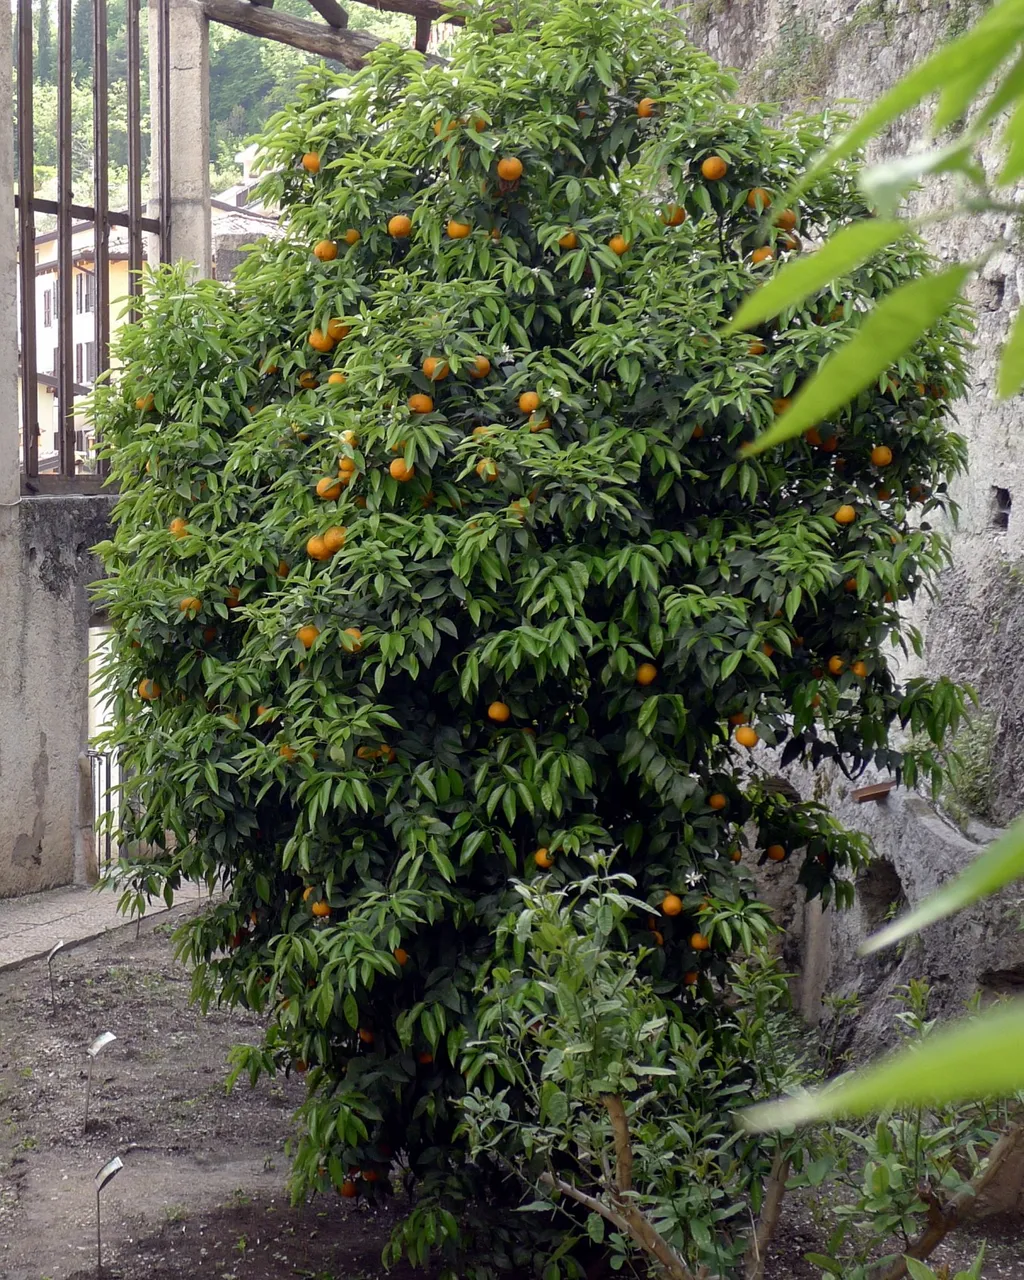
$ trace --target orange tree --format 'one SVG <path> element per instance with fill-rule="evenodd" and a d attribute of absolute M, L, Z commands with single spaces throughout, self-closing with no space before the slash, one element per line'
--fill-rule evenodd
<path fill-rule="evenodd" d="M 729 964 L 765 932 L 750 864 L 796 861 L 805 892 L 842 903 L 864 846 L 815 803 L 793 803 L 764 777 L 776 761 L 887 767 L 911 782 L 936 767 L 932 747 L 961 713 L 961 693 L 945 682 L 899 681 L 887 654 L 908 635 L 899 613 L 943 563 L 944 546 L 928 515 L 949 510 L 945 479 L 963 463 L 963 444 L 943 420 L 961 385 L 960 328 L 939 323 L 874 387 L 806 437 L 753 459 L 741 452 L 876 299 L 921 270 L 927 259 L 913 240 L 890 248 L 754 335 L 722 336 L 723 322 L 777 260 L 865 215 L 852 166 L 829 174 L 770 224 L 763 211 L 829 135 L 824 117 L 773 126 L 764 111 L 732 103 L 728 78 L 682 39 L 674 17 L 641 0 L 523 0 L 500 30 L 475 6 L 448 67 L 427 69 L 418 55 L 385 47 L 355 76 L 316 72 L 264 136 L 265 194 L 282 205 L 282 235 L 255 246 L 230 287 L 167 269 L 150 279 L 141 322 L 124 333 L 119 371 L 93 404 L 121 491 L 101 595 L 115 631 L 105 681 L 117 711 L 112 736 L 128 778 L 120 825 L 135 854 L 123 871 L 134 899 L 196 878 L 223 883 L 225 895 L 183 931 L 200 997 L 244 1004 L 268 1015 L 264 1045 L 243 1052 L 240 1068 L 309 1071 L 294 1184 L 377 1197 L 395 1160 L 444 1205 L 489 1176 L 453 1139 L 476 985 L 521 876 L 571 883 L 595 849 L 615 847 L 648 910 L 632 913 L 621 947 L 656 944 L 644 965 L 671 1016 L 714 1030 Z M 718 923 L 695 948 L 706 910 Z"/>

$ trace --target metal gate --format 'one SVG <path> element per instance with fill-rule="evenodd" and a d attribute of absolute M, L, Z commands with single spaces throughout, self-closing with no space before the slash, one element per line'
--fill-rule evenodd
<path fill-rule="evenodd" d="M 158 217 L 144 216 L 143 196 L 141 0 L 125 0 L 125 25 L 127 193 L 124 209 L 111 209 L 109 187 L 110 132 L 107 0 L 92 0 L 92 202 L 77 202 L 72 187 L 73 121 L 72 0 L 57 0 L 57 167 L 55 200 L 38 196 L 35 187 L 35 79 L 32 0 L 17 0 L 17 195 L 19 257 L 22 490 L 29 493 L 82 492 L 99 488 L 104 468 L 96 461 L 96 445 L 75 422 L 75 403 L 108 367 L 111 330 L 111 257 L 127 263 L 127 295 L 139 295 L 144 232 L 154 237 L 163 261 L 170 241 L 166 200 Z M 160 191 L 167 192 L 170 163 L 169 111 L 169 0 L 156 0 L 148 31 L 158 113 Z M 42 437 L 39 404 L 52 401 L 53 439 Z M 54 230 L 38 235 L 39 219 L 54 221 Z M 43 351 L 41 337 L 56 336 Z M 40 291 L 40 276 L 53 282 Z M 122 233 L 112 247 L 112 228 Z"/>

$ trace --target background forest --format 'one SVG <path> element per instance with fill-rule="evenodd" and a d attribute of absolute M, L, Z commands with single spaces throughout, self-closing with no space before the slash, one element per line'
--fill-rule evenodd
<path fill-rule="evenodd" d="M 300 71 L 321 59 L 297 49 L 249 36 L 219 24 L 212 24 L 210 57 L 211 181 L 214 194 L 235 183 L 242 174 L 235 155 L 251 135 L 260 131 L 268 118 L 293 98 Z M 55 196 L 57 153 L 57 21 L 49 0 L 37 0 L 34 113 L 37 191 L 44 196 Z M 93 0 L 75 0 L 72 23 L 73 114 L 73 152 L 72 167 L 76 202 L 92 203 L 92 76 Z M 126 0 L 108 0 L 109 37 L 111 198 L 115 208 L 125 203 L 125 168 L 127 160 L 127 97 L 125 16 Z M 413 20 L 405 15 L 378 12 L 358 3 L 350 11 L 350 26 L 408 46 L 412 39 Z M 147 25 L 143 14 L 142 107 L 143 158 L 148 162 L 150 138 Z M 276 0 L 276 9 L 308 20 L 321 21 L 306 0 Z"/>

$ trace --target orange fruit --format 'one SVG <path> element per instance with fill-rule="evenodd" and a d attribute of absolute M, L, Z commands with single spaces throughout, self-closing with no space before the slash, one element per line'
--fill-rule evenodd
<path fill-rule="evenodd" d="M 804 437 L 808 444 L 814 447 L 821 447 L 822 443 L 822 438 L 819 431 L 815 428 L 813 428 L 804 433 Z"/>
<path fill-rule="evenodd" d="M 323 353 L 329 352 L 333 348 L 334 344 L 333 339 L 318 328 L 314 328 L 310 333 L 308 339 L 309 345 L 313 347 L 316 351 Z"/>
<path fill-rule="evenodd" d="M 229 609 L 238 607 L 240 600 L 240 592 L 238 587 L 233 586 L 228 588 L 226 595 L 226 604 Z"/>
<path fill-rule="evenodd" d="M 302 389 L 306 390 L 313 389 L 318 385 L 318 381 L 315 375 L 310 371 L 304 371 L 299 378 L 299 384 Z M 300 434 L 300 439 L 303 437 Z"/>
<path fill-rule="evenodd" d="M 539 394 L 535 391 L 529 391 L 521 394 L 518 399 L 518 406 L 521 412 L 529 414 L 532 413 L 540 407 L 540 399 Z"/>
<path fill-rule="evenodd" d="M 135 406 L 137 410 L 144 412 L 150 411 L 154 408 L 155 400 L 154 394 L 151 392 L 138 397 L 135 402 Z"/>
<path fill-rule="evenodd" d="M 774 225 L 782 230 L 791 231 L 795 229 L 797 222 L 797 216 L 794 210 L 787 209 L 780 212 L 774 220 Z"/>
<path fill-rule="evenodd" d="M 302 166 L 308 173 L 317 174 L 320 170 L 321 165 L 319 153 L 310 151 L 303 155 L 301 161 Z"/>
<path fill-rule="evenodd" d="M 548 869 L 554 865 L 555 861 L 555 856 L 545 847 L 540 847 L 533 854 L 534 861 L 537 866 L 542 869 Z"/>
<path fill-rule="evenodd" d="M 154 680 L 150 678 L 143 678 L 139 683 L 137 687 L 137 691 L 140 698 L 146 701 L 150 701 L 160 697 L 162 690 L 160 685 Z"/>
<path fill-rule="evenodd" d="M 311 647 L 319 635 L 319 628 L 312 624 L 306 624 L 300 627 L 296 633 L 297 638 L 307 651 Z"/>
<path fill-rule="evenodd" d="M 346 541 L 347 529 L 345 526 L 331 526 L 326 530 L 322 536 L 325 548 L 331 556 L 344 547 Z"/>
<path fill-rule="evenodd" d="M 412 227 L 411 219 L 406 215 L 402 214 L 398 214 L 389 219 L 387 226 L 388 233 L 394 238 L 399 239 L 406 238 L 410 235 Z"/>
<path fill-rule="evenodd" d="M 481 424 L 473 428 L 472 436 L 477 437 L 482 437 L 490 435 L 491 432 L 488 426 Z"/>
<path fill-rule="evenodd" d="M 878 467 L 885 467 L 891 464 L 893 457 L 892 451 L 888 446 L 880 445 L 876 445 L 872 450 L 870 455 L 872 464 Z"/>
<path fill-rule="evenodd" d="M 339 1189 L 339 1194 L 345 1198 L 355 1198 L 358 1194 L 358 1188 L 356 1183 L 351 1180 L 345 1180 Z"/>
<path fill-rule="evenodd" d="M 728 171 L 728 164 L 721 156 L 713 155 L 703 161 L 701 167 L 702 176 L 709 181 L 716 181 L 722 179 Z"/>
<path fill-rule="evenodd" d="M 480 379 L 488 376 L 491 370 L 491 362 L 486 356 L 478 355 L 473 358 L 469 368 L 470 377 L 476 379 Z"/>
<path fill-rule="evenodd" d="M 351 638 L 352 644 L 344 646 L 351 652 L 356 653 L 361 652 L 362 646 L 362 633 L 360 628 L 354 627 L 344 628 L 343 633 Z"/>
<path fill-rule="evenodd" d="M 734 726 L 747 724 L 749 721 L 749 715 L 744 712 L 738 712 L 731 714 L 728 718 L 728 723 Z"/>
<path fill-rule="evenodd" d="M 420 414 L 426 414 L 432 412 L 434 407 L 433 399 L 428 395 L 421 393 L 415 393 L 408 397 L 407 403 L 408 407 L 412 412 Z"/>
<path fill-rule="evenodd" d="M 519 180 L 523 172 L 523 162 L 515 157 L 504 157 L 497 163 L 497 174 L 503 181 L 512 182 Z"/>
<path fill-rule="evenodd" d="M 203 639 L 205 643 L 212 643 L 212 641 L 216 639 L 217 633 L 216 628 L 211 626 L 204 629 L 203 634 Z M 133 641 L 133 647 L 139 647 L 137 643 Z"/>
<path fill-rule="evenodd" d="M 833 655 L 828 661 L 827 666 L 829 671 L 833 676 L 837 676 L 841 674 L 845 666 L 844 660 L 839 655 Z"/>
<path fill-rule="evenodd" d="M 433 1063 L 434 1059 L 433 1054 L 428 1051 L 421 1051 L 417 1056 L 417 1060 L 420 1065 L 429 1065 Z M 376 1174 L 373 1170 L 363 1174 L 365 1180 L 370 1181 L 376 1180 Z"/>
<path fill-rule="evenodd" d="M 345 338 L 350 332 L 350 326 L 344 323 L 342 319 L 336 317 L 329 320 L 327 328 L 327 336 L 335 342 L 339 342 Z"/>
<path fill-rule="evenodd" d="M 362 239 L 360 231 L 354 228 L 350 228 L 345 231 L 343 238 L 347 245 L 354 246 Z"/>
<path fill-rule="evenodd" d="M 439 381 L 444 379 L 448 376 L 450 369 L 447 361 L 441 358 L 430 356 L 423 360 L 421 368 L 426 377 L 432 381 Z"/>
<path fill-rule="evenodd" d="M 844 582 L 844 590 L 847 592 L 852 593 L 857 591 L 857 581 L 855 577 L 851 577 Z"/>
<path fill-rule="evenodd" d="M 342 444 L 355 448 L 358 444 L 358 437 L 354 431 L 350 430 L 345 430 L 341 432 L 339 439 Z"/>
<path fill-rule="evenodd" d="M 306 547 L 307 555 L 314 560 L 322 561 L 328 559 L 331 553 L 327 549 L 325 541 L 323 537 L 319 535 L 315 535 L 307 540 Z"/>
<path fill-rule="evenodd" d="M 364 760 L 371 760 L 376 759 L 378 754 L 376 750 L 365 746 L 363 746 L 357 749 L 356 754 L 357 759 Z"/>
<path fill-rule="evenodd" d="M 177 538 L 182 538 L 188 535 L 188 528 L 187 521 L 181 517 L 177 517 L 172 519 L 168 527 L 170 532 Z"/>
<path fill-rule="evenodd" d="M 398 947 L 392 953 L 394 958 L 401 968 L 403 967 L 408 963 L 409 955 L 405 949 Z"/>
<path fill-rule="evenodd" d="M 626 253 L 630 246 L 629 242 L 620 234 L 616 234 L 609 239 L 608 246 L 616 255 L 621 256 Z"/>
<path fill-rule="evenodd" d="M 699 979 L 699 973 L 696 971 L 688 971 L 684 973 L 684 983 L 688 986 L 695 986 Z"/>
<path fill-rule="evenodd" d="M 297 758 L 298 752 L 290 745 L 286 743 L 280 746 L 278 753 L 285 761 L 290 762 Z"/>
<path fill-rule="evenodd" d="M 748 193 L 746 199 L 746 203 L 749 208 L 758 212 L 762 212 L 770 206 L 771 202 L 771 198 L 770 194 L 766 189 L 759 187 L 754 187 Z"/>
<path fill-rule="evenodd" d="M 494 483 L 498 478 L 499 472 L 497 464 L 493 459 L 487 458 L 483 458 L 478 463 L 475 469 L 478 476 L 486 483 Z"/>
<path fill-rule="evenodd" d="M 689 944 L 692 950 L 699 951 L 709 950 L 711 944 L 707 937 L 699 932 L 695 932 L 689 939 Z"/>
<path fill-rule="evenodd" d="M 671 917 L 677 916 L 681 914 L 683 909 L 683 903 L 680 897 L 674 893 L 668 892 L 663 898 L 660 909 L 664 915 Z"/>
<path fill-rule="evenodd" d="M 755 340 L 751 341 L 748 347 L 748 354 L 753 355 L 765 354 L 767 348 L 765 344 L 759 340 Z"/>
<path fill-rule="evenodd" d="M 333 261 L 337 256 L 338 252 L 338 245 L 332 240 L 324 239 L 319 241 L 314 245 L 313 252 L 314 256 L 319 260 L 323 262 Z"/>
<path fill-rule="evenodd" d="M 802 242 L 800 238 L 794 234 L 790 233 L 785 233 L 779 237 L 778 242 L 779 246 L 785 251 L 790 252 L 795 252 L 802 249 Z"/>
<path fill-rule="evenodd" d="M 772 844 L 766 850 L 766 854 L 769 860 L 779 862 L 785 859 L 786 855 L 786 851 L 784 847 L 778 844 Z"/>
<path fill-rule="evenodd" d="M 748 749 L 752 749 L 757 745 L 759 738 L 755 729 L 747 725 L 743 725 L 736 728 L 734 735 L 734 739 L 738 745 L 742 746 Z"/>
<path fill-rule="evenodd" d="M 367 1028 L 360 1028 L 358 1032 L 358 1036 L 361 1042 L 368 1045 L 374 1043 L 374 1035 L 373 1031 Z"/>
<path fill-rule="evenodd" d="M 305 902 L 311 897 L 314 892 L 314 886 L 307 886 L 304 891 L 301 899 Z"/>
<path fill-rule="evenodd" d="M 578 245 L 578 239 L 574 230 L 570 229 L 561 236 L 558 241 L 559 247 L 565 250 L 574 250 Z"/>
<path fill-rule="evenodd" d="M 202 608 L 202 601 L 199 597 L 190 596 L 182 599 L 179 603 L 179 611 L 183 613 L 189 612 L 196 613 Z"/>
<path fill-rule="evenodd" d="M 728 801 L 727 797 L 722 793 L 712 793 L 708 798 L 708 804 L 711 809 L 715 811 L 719 811 L 723 810 L 727 807 Z"/>
<path fill-rule="evenodd" d="M 319 498 L 326 501 L 333 501 L 338 499 L 341 494 L 343 486 L 336 477 L 323 477 L 316 483 L 316 493 Z"/>
<path fill-rule="evenodd" d="M 734 863 L 740 862 L 742 858 L 742 851 L 738 848 L 734 848 L 729 855 L 729 860 Z"/>
<path fill-rule="evenodd" d="M 506 723 L 510 719 L 511 711 L 507 704 L 501 701 L 495 701 L 488 706 L 487 713 L 488 717 L 492 722 L 500 724 Z"/>
<path fill-rule="evenodd" d="M 456 219 L 450 219 L 447 224 L 446 231 L 449 238 L 454 239 L 461 239 L 469 236 L 472 229 L 470 224 L 462 222 Z"/>
<path fill-rule="evenodd" d="M 656 679 L 658 672 L 658 668 L 652 663 L 646 662 L 640 664 L 637 668 L 635 675 L 635 680 L 637 684 L 643 687 L 649 686 Z"/>
<path fill-rule="evenodd" d="M 764 262 L 771 261 L 774 256 L 774 252 L 770 246 L 765 245 L 754 249 L 751 255 L 751 261 L 753 265 L 758 265 Z"/>
<path fill-rule="evenodd" d="M 341 385 L 346 383 L 347 379 L 345 374 L 340 371 L 335 370 L 330 373 L 327 380 L 328 384 L 333 385 Z"/>
<path fill-rule="evenodd" d="M 773 411 L 776 415 L 780 415 L 788 410 L 791 402 L 788 397 L 781 397 L 773 399 L 772 403 Z"/>
<path fill-rule="evenodd" d="M 641 118 L 650 118 L 654 116 L 656 103 L 654 99 L 647 97 L 641 99 L 637 106 L 637 115 Z"/>
<path fill-rule="evenodd" d="M 674 204 L 669 204 L 663 211 L 661 215 L 661 221 L 666 225 L 672 227 L 680 225 L 686 220 L 687 214 L 685 209 L 681 206 Z"/>
<path fill-rule="evenodd" d="M 306 1061 L 302 1059 L 296 1059 L 293 1064 L 296 1072 L 303 1075 L 308 1069 L 308 1065 Z"/>
<path fill-rule="evenodd" d="M 864 680 L 868 674 L 868 668 L 864 661 L 858 660 L 851 665 L 851 672 L 857 677 Z"/>
<path fill-rule="evenodd" d="M 693 429 L 691 433 L 691 439 L 695 439 L 697 440 L 702 439 L 705 433 L 702 425 L 698 424 Z"/>
<path fill-rule="evenodd" d="M 664 935 L 659 931 L 654 928 L 651 932 L 653 941 L 659 946 L 664 946 Z"/>
<path fill-rule="evenodd" d="M 846 504 L 842 504 L 835 513 L 834 518 L 837 523 L 841 525 L 848 525 L 854 522 L 857 514 L 855 509 L 852 505 Z"/>
<path fill-rule="evenodd" d="M 529 426 L 530 432 L 535 434 L 550 428 L 550 420 L 546 415 L 536 420 L 531 419 Z"/>
<path fill-rule="evenodd" d="M 412 479 L 415 474 L 415 467 L 410 465 L 402 458 L 397 458 L 391 462 L 389 469 L 389 473 L 391 477 L 400 483 L 406 482 Z"/>

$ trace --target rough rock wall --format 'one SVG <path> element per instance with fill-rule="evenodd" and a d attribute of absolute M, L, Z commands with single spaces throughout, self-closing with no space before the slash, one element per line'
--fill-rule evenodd
<path fill-rule="evenodd" d="M 984 817 L 1005 824 L 1024 809 L 1024 677 L 1020 657 L 1024 631 L 1024 561 L 1024 401 L 1019 397 L 999 404 L 994 397 L 996 355 L 1024 291 L 1024 255 L 1020 226 L 1008 219 L 974 217 L 940 224 L 929 234 L 933 251 L 940 259 L 972 259 L 996 240 L 999 245 L 970 291 L 977 314 L 977 346 L 971 369 L 971 391 L 956 407 L 960 428 L 969 443 L 970 471 L 951 487 L 961 515 L 952 533 L 953 563 L 934 602 L 919 602 L 913 619 L 925 636 L 924 672 L 949 675 L 972 684 L 996 727 L 991 749 L 991 795 Z M 685 9 L 693 38 L 722 63 L 736 69 L 741 98 L 777 102 L 785 109 L 817 109 L 830 104 L 873 102 L 936 43 L 965 29 L 978 9 L 961 0 L 694 0 Z M 872 148 L 873 159 L 897 152 L 919 139 L 922 120 L 915 117 L 898 125 Z M 923 207 L 935 207 L 949 192 L 937 182 L 920 197 Z"/>
<path fill-rule="evenodd" d="M 996 356 L 1024 291 L 1022 227 L 1007 219 L 975 217 L 939 224 L 930 234 L 932 251 L 941 259 L 971 259 L 999 241 L 970 294 L 977 313 L 976 349 L 971 362 L 970 391 L 956 407 L 959 428 L 969 443 L 970 470 L 951 487 L 961 515 L 951 533 L 952 561 L 934 601 L 919 601 L 910 620 L 924 633 L 924 660 L 908 664 L 907 674 L 944 674 L 973 685 L 992 730 L 961 742 L 976 784 L 974 813 L 1002 825 L 1024 811 L 1024 404 L 1020 396 L 999 404 L 994 395 Z M 893 910 L 918 903 L 974 859 L 992 834 L 976 820 L 968 824 L 969 840 L 919 796 L 897 790 L 883 804 L 855 804 L 838 777 L 829 790 L 838 817 L 872 836 L 879 859 L 861 879 L 856 907 L 843 915 L 802 906 L 795 885 L 775 871 L 762 876 L 764 892 L 784 929 L 783 960 L 799 972 L 796 996 L 807 1019 L 837 1026 L 821 995 L 858 997 L 862 1014 L 849 1025 L 854 1053 L 867 1056 L 894 1038 L 894 992 L 915 977 L 933 984 L 933 1013 L 954 1017 L 977 990 L 985 997 L 1024 988 L 1024 942 L 1019 929 L 1024 901 L 1019 887 L 931 929 L 901 949 L 866 961 L 857 958 L 858 945 Z M 874 101 L 938 42 L 965 29 L 978 10 L 964 0 L 692 0 L 686 8 L 692 37 L 722 64 L 735 68 L 742 99 L 777 102 L 786 111 Z M 872 147 L 872 160 L 901 151 L 920 138 L 922 120 L 904 121 Z M 923 208 L 935 208 L 949 193 L 937 182 L 918 197 Z M 792 779 L 804 791 L 824 781 L 804 776 Z"/>
<path fill-rule="evenodd" d="M 85 753 L 88 731 L 87 662 L 90 609 L 85 586 L 99 576 L 99 566 L 88 548 L 109 534 L 110 497 L 28 498 L 0 512 L 0 898 L 90 878 L 93 863 L 92 800 Z"/>

